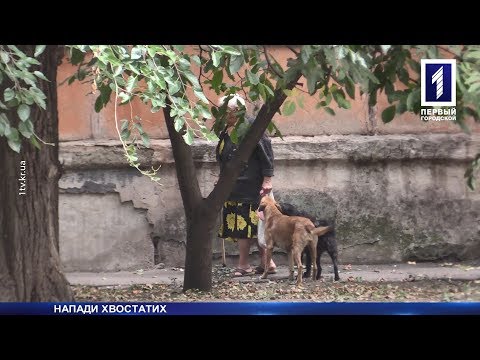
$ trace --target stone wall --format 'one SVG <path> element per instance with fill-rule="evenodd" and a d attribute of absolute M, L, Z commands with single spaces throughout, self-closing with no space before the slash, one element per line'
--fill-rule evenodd
<path fill-rule="evenodd" d="M 467 162 L 480 150 L 480 136 L 459 134 L 405 134 L 376 136 L 342 135 L 304 137 L 288 136 L 284 139 L 272 139 L 275 155 L 274 192 L 279 199 L 293 203 L 321 217 L 334 216 L 341 263 L 380 263 L 413 260 L 462 260 L 480 257 L 480 192 L 467 190 L 463 176 Z M 60 146 L 60 159 L 65 171 L 60 181 L 60 242 L 61 256 L 67 271 L 138 269 L 153 265 L 154 253 L 168 266 L 184 266 L 185 244 L 185 220 L 171 152 L 168 140 L 152 140 L 152 149 L 142 150 L 140 160 L 143 165 L 162 166 L 160 171 L 161 185 L 157 185 L 126 164 L 120 143 L 113 140 L 64 141 Z M 205 196 L 211 191 L 218 172 L 214 157 L 214 145 L 198 140 L 193 148 L 202 192 Z M 235 264 L 236 246 L 227 242 L 228 263 Z M 214 242 L 214 260 L 220 261 L 220 240 Z M 286 260 L 280 251 L 276 256 L 279 263 Z"/>

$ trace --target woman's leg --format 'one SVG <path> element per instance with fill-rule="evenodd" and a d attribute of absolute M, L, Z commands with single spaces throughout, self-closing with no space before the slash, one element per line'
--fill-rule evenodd
<path fill-rule="evenodd" d="M 250 246 L 251 242 L 250 239 L 237 239 L 239 252 L 239 259 L 238 268 L 242 269 L 247 270 L 250 268 L 249 259 Z"/>
<path fill-rule="evenodd" d="M 249 255 L 250 251 L 251 239 L 236 239 L 238 244 L 239 254 L 239 260 L 238 264 L 237 269 L 234 276 L 242 276 L 248 274 L 254 274 L 254 269 L 250 266 L 249 259 Z"/>

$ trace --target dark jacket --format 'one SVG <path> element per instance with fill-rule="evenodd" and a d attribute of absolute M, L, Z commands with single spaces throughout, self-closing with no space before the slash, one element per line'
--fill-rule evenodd
<path fill-rule="evenodd" d="M 257 205 L 259 202 L 259 195 L 264 177 L 272 177 L 274 174 L 274 156 L 270 138 L 264 134 L 255 148 L 247 164 L 238 177 L 233 189 L 229 196 L 228 201 L 234 201 L 250 203 Z M 220 166 L 222 172 L 225 165 L 234 155 L 238 148 L 238 144 L 232 142 L 228 134 L 225 129 L 219 136 L 219 141 L 216 148 L 216 158 Z"/>

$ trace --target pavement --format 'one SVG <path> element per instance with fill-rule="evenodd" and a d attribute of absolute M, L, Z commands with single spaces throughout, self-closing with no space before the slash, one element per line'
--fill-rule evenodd
<path fill-rule="evenodd" d="M 350 280 L 372 281 L 407 281 L 433 279 L 440 279 L 480 281 L 480 260 L 473 262 L 451 263 L 447 262 L 439 263 L 424 262 L 418 263 L 413 262 L 392 264 L 366 265 L 345 264 L 339 265 L 339 274 L 342 281 Z M 184 269 L 168 267 L 158 268 L 150 269 L 140 269 L 129 271 L 107 272 L 67 272 L 66 275 L 71 285 L 108 286 L 127 286 L 137 284 L 168 284 L 174 282 L 178 284 L 183 283 Z M 268 280 L 288 279 L 288 266 L 281 265 L 277 267 L 277 273 L 268 276 Z M 324 280 L 333 280 L 333 265 L 322 265 Z M 228 275 L 230 270 L 233 276 L 234 269 L 225 268 L 220 265 L 214 265 L 214 280 L 216 274 Z M 259 279 L 260 275 L 231 278 L 240 281 L 269 281 Z"/>

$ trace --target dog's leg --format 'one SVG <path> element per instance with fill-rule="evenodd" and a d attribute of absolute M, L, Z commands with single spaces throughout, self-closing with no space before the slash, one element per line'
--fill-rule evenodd
<path fill-rule="evenodd" d="M 317 269 L 319 258 L 317 255 L 317 247 L 318 237 L 316 236 L 312 236 L 313 239 L 309 244 L 311 254 L 311 258 L 316 260 L 313 262 L 312 279 L 312 280 L 316 280 Z"/>
<path fill-rule="evenodd" d="M 273 246 L 269 245 L 266 246 L 268 247 L 265 250 L 265 257 L 264 272 L 261 278 L 262 279 L 266 279 L 268 275 L 269 265 L 271 261 L 273 250 Z M 267 243 L 268 244 L 268 241 Z"/>
<path fill-rule="evenodd" d="M 322 269 L 320 262 L 323 251 L 318 251 L 318 247 L 317 250 L 317 256 L 316 260 L 317 266 L 317 273 L 316 278 L 318 281 L 321 277 Z"/>
<path fill-rule="evenodd" d="M 294 262 L 292 250 L 291 248 L 288 252 L 289 271 L 289 280 L 292 281 L 294 280 Z"/>
<path fill-rule="evenodd" d="M 311 269 L 312 260 L 311 256 L 311 252 L 307 250 L 308 251 L 304 251 L 306 258 L 306 270 L 304 274 L 302 275 L 306 278 L 310 277 Z"/>
<path fill-rule="evenodd" d="M 338 271 L 338 257 L 336 252 L 328 252 L 332 260 L 334 269 L 334 277 L 335 281 L 339 281 L 340 279 Z"/>
<path fill-rule="evenodd" d="M 293 256 L 295 259 L 295 260 L 297 267 L 298 272 L 297 279 L 297 286 L 300 286 L 302 282 L 302 273 L 303 269 L 301 259 L 301 255 L 302 249 L 296 248 L 298 247 L 292 247 Z"/>

